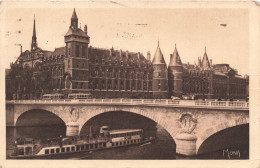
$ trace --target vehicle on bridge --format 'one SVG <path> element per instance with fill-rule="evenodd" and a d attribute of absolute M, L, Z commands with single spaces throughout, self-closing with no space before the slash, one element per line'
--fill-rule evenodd
<path fill-rule="evenodd" d="M 62 94 L 57 94 L 59 93 L 55 94 L 44 94 L 43 97 L 44 100 L 57 99 L 64 99 L 64 95 Z"/>
<path fill-rule="evenodd" d="M 92 95 L 88 93 L 70 93 L 72 94 L 68 94 L 68 99 L 91 99 L 92 97 Z"/>
<path fill-rule="evenodd" d="M 104 126 L 100 128 L 100 132 L 98 136 L 94 138 L 91 132 L 89 136 L 84 138 L 83 136 L 67 137 L 63 138 L 61 137 L 56 139 L 48 140 L 45 142 L 36 141 L 30 138 L 20 138 L 16 140 L 16 144 L 14 152 L 7 158 L 14 159 L 31 159 L 36 158 L 34 159 L 41 158 L 52 159 L 63 158 L 64 155 L 71 157 L 80 153 L 88 153 L 92 151 L 106 149 L 110 149 L 129 146 L 136 145 L 144 144 L 152 141 L 155 139 L 154 137 L 144 138 L 142 129 L 126 129 L 110 130 L 108 126 Z"/>
<path fill-rule="evenodd" d="M 92 95 L 88 93 L 72 93 L 68 94 L 68 99 L 92 99 Z M 43 97 L 44 100 L 59 99 L 65 99 L 65 98 L 64 94 L 54 93 L 56 94 L 44 94 Z"/>

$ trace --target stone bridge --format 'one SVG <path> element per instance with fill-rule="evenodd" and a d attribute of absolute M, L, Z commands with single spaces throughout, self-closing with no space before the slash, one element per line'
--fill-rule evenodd
<path fill-rule="evenodd" d="M 67 127 L 66 134 L 69 136 L 78 135 L 84 124 L 93 117 L 106 112 L 122 111 L 134 113 L 149 118 L 162 126 L 169 133 L 176 144 L 176 153 L 189 156 L 198 154 L 198 151 L 203 142 L 209 137 L 222 130 L 236 126 L 249 123 L 249 103 L 241 101 L 207 101 L 185 100 L 165 100 L 133 99 L 89 99 L 75 100 L 66 99 L 62 100 L 15 100 L 6 102 L 6 126 L 16 126 L 16 123 L 20 116 L 29 111 L 39 109 L 48 111 L 56 115 L 65 122 Z"/>

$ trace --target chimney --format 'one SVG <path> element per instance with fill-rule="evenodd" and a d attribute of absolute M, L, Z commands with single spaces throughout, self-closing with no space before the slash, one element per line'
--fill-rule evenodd
<path fill-rule="evenodd" d="M 91 55 L 92 48 L 91 44 L 89 48 L 89 52 Z"/>
<path fill-rule="evenodd" d="M 119 54 L 121 58 L 122 56 L 122 50 L 120 48 Z"/>
<path fill-rule="evenodd" d="M 85 25 L 84 27 L 84 31 L 87 35 L 87 25 Z"/>
<path fill-rule="evenodd" d="M 110 50 L 110 56 L 113 56 L 114 51 L 113 46 Z"/>
<path fill-rule="evenodd" d="M 137 57 L 140 61 L 140 52 L 137 53 Z"/>
<path fill-rule="evenodd" d="M 151 56 L 150 51 L 148 51 L 147 54 L 147 60 L 149 60 L 150 62 Z"/>
<path fill-rule="evenodd" d="M 22 45 L 20 45 L 21 55 L 22 53 Z"/>
<path fill-rule="evenodd" d="M 128 49 L 126 52 L 126 57 L 129 58 L 128 55 L 129 57 L 128 53 Z"/>
<path fill-rule="evenodd" d="M 210 59 L 210 67 L 212 67 L 212 59 Z"/>

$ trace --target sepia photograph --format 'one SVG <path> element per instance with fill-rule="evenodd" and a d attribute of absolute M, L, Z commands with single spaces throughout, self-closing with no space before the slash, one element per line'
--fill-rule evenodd
<path fill-rule="evenodd" d="M 6 161 L 28 160 L 100 160 L 104 161 L 115 160 L 238 160 L 250 161 L 251 157 L 250 150 L 251 124 L 249 114 L 252 101 L 250 88 L 251 84 L 250 49 L 251 40 L 250 31 L 250 7 L 222 8 L 209 6 L 191 8 L 164 2 L 127 2 L 111 1 L 98 3 L 84 2 L 52 5 L 34 2 L 34 6 L 28 6 L 29 2 L 22 2 L 12 6 L 13 2 L 1 4 L 1 21 L 3 25 L 1 33 L 4 37 L 0 46 L 4 48 L 1 64 L 4 69 L 4 99 L 5 113 L 5 156 L 3 156 Z"/>

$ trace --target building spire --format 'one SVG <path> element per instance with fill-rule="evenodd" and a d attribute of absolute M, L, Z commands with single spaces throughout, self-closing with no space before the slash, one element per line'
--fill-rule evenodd
<path fill-rule="evenodd" d="M 35 16 L 34 14 L 34 19 L 33 32 L 32 41 L 31 46 L 31 50 L 34 50 L 38 47 L 37 44 L 36 30 L 35 20 Z"/>
<path fill-rule="evenodd" d="M 75 9 L 75 7 L 71 18 L 72 19 L 78 19 L 77 16 Z"/>
<path fill-rule="evenodd" d="M 71 18 L 71 23 L 70 28 L 74 29 L 75 30 L 79 29 L 78 28 L 78 19 L 75 9 L 75 7 Z"/>
<path fill-rule="evenodd" d="M 205 51 L 202 61 L 202 68 L 205 69 L 209 69 L 210 68 L 210 64 L 207 54 L 206 49 L 206 45 L 205 47 Z"/>

